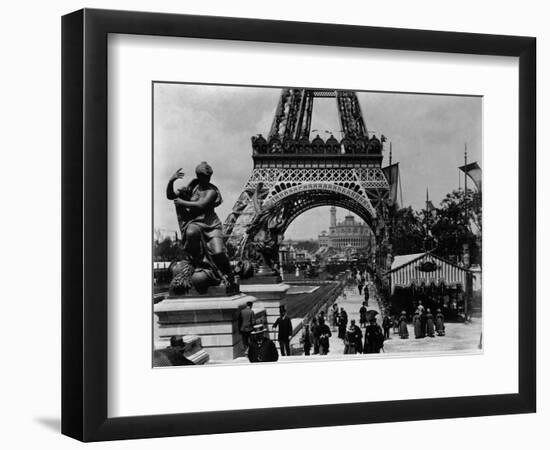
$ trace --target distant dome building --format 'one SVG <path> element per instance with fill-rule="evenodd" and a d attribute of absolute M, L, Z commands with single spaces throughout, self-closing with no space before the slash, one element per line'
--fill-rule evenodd
<path fill-rule="evenodd" d="M 372 241 L 374 236 L 369 226 L 365 223 L 356 221 L 354 215 L 346 215 L 342 222 L 337 222 L 336 211 L 336 207 L 332 206 L 330 210 L 330 225 L 328 233 L 325 230 L 318 235 L 319 245 L 320 249 L 327 248 L 331 248 L 339 250 L 343 250 L 347 247 L 352 247 L 357 249 L 371 246 Z"/>

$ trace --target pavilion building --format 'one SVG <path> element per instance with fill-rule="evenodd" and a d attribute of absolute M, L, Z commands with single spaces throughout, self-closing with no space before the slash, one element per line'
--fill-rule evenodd
<path fill-rule="evenodd" d="M 336 209 L 333 205 L 330 210 L 330 225 L 328 233 L 325 231 L 321 232 L 318 236 L 319 245 L 320 249 L 327 249 L 332 248 L 341 251 L 347 248 L 352 247 L 357 249 L 360 248 L 369 247 L 374 239 L 373 233 L 367 224 L 361 221 L 356 221 L 354 216 L 350 214 L 346 215 L 343 221 L 337 222 Z"/>

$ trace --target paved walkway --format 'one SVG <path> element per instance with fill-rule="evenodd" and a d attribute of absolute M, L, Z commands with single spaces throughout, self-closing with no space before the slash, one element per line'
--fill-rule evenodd
<path fill-rule="evenodd" d="M 359 295 L 358 290 L 356 286 L 345 287 L 343 294 L 339 296 L 336 302 L 339 310 L 342 306 L 348 315 L 348 326 L 351 320 L 355 320 L 356 324 L 360 326 L 359 317 L 359 310 L 364 300 L 364 294 Z M 343 355 L 345 345 L 343 340 L 338 338 L 338 330 L 331 328 L 332 335 L 329 346 L 329 354 L 333 356 L 336 355 Z M 378 297 L 373 284 L 369 289 L 369 300 L 367 310 L 374 310 L 380 313 Z M 293 348 L 292 354 L 298 354 L 302 353 L 300 341 L 302 333 L 300 332 L 294 336 L 291 342 Z M 377 314 L 377 320 L 380 325 L 382 319 L 381 314 Z"/>
<path fill-rule="evenodd" d="M 349 288 L 345 288 L 343 295 L 340 296 L 337 302 L 339 308 L 343 307 L 348 315 L 348 327 L 351 320 L 355 320 L 356 325 L 360 326 L 360 317 L 359 310 L 364 300 L 364 294 L 359 295 L 358 290 L 356 286 L 350 286 Z M 340 354 L 344 354 L 345 345 L 343 340 L 338 338 L 338 331 L 336 328 L 331 330 L 333 335 L 330 339 L 330 354 L 336 355 Z M 369 300 L 367 308 L 368 311 L 373 310 L 380 313 L 380 308 L 378 302 L 374 286 L 369 289 Z M 380 324 L 381 322 L 380 314 L 377 314 L 377 319 Z M 364 333 L 364 328 L 362 328 L 362 332 Z"/>
<path fill-rule="evenodd" d="M 482 323 L 481 319 L 474 318 L 471 323 L 466 324 L 454 322 L 446 323 L 446 335 L 430 338 L 414 339 L 414 331 L 412 325 L 408 324 L 410 339 L 400 339 L 398 335 L 393 333 L 393 329 L 390 330 L 390 339 L 384 342 L 384 353 L 389 354 L 424 353 L 438 353 L 479 351 Z M 348 324 L 353 318 L 359 326 L 359 310 L 364 299 L 363 295 L 359 295 L 357 288 L 349 286 L 337 300 L 338 308 L 343 307 L 348 315 Z M 332 329 L 332 336 L 330 340 L 330 351 L 328 356 L 335 357 L 340 355 L 344 356 L 344 341 L 338 338 L 338 329 Z M 369 290 L 369 301 L 367 309 L 379 312 L 376 316 L 379 326 L 383 319 L 380 309 L 377 292 L 373 284 Z M 299 341 L 302 333 L 300 332 L 291 340 L 292 354 L 297 355 L 303 354 L 302 346 Z"/>

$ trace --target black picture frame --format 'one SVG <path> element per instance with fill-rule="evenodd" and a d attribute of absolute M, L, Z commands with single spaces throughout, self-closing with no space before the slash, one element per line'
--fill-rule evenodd
<path fill-rule="evenodd" d="M 84 9 L 62 17 L 62 433 L 83 441 L 92 441 L 342 425 L 536 412 L 536 222 L 536 38 L 530 37 L 478 34 L 232 18 Z M 107 37 L 109 33 L 200 38 L 455 53 L 519 57 L 519 287 L 518 298 L 519 358 L 519 389 L 517 394 L 512 394 L 322 405 L 111 418 L 107 418 L 107 194 Z"/>

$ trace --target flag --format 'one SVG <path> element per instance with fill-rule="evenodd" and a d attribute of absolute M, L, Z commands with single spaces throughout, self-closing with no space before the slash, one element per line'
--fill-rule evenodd
<path fill-rule="evenodd" d="M 397 200 L 398 185 L 399 173 L 399 162 L 385 167 L 382 169 L 385 176 L 388 182 L 389 186 L 389 200 L 392 205 L 396 204 Z"/>
<path fill-rule="evenodd" d="M 477 162 L 473 162 L 463 166 L 459 166 L 459 170 L 465 172 L 474 183 L 478 192 L 481 192 L 482 181 L 482 172 L 480 167 Z"/>
<path fill-rule="evenodd" d="M 426 203 L 426 209 L 428 213 L 434 214 L 436 211 L 436 209 L 431 200 L 428 200 Z"/>

